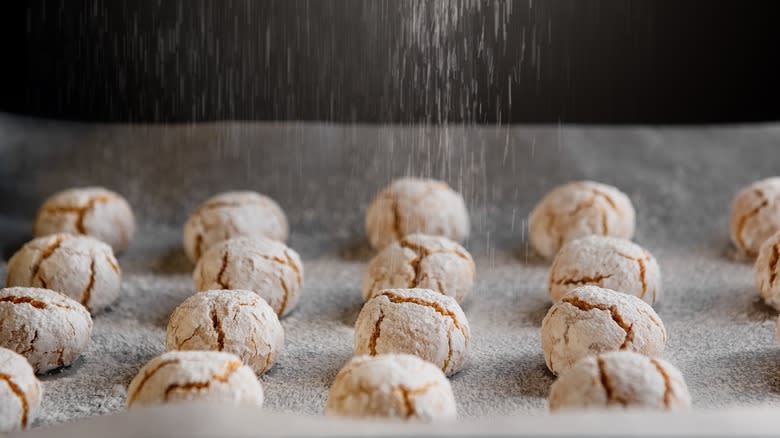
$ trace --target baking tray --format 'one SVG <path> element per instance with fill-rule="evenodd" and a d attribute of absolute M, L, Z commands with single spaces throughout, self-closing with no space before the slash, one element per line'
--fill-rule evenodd
<path fill-rule="evenodd" d="M 525 419 L 536 424 L 602 424 L 576 417 L 547 417 L 546 395 L 554 377 L 546 369 L 540 348 L 539 325 L 550 304 L 545 291 L 548 265 L 533 254 L 527 243 L 525 218 L 535 202 L 556 184 L 586 178 L 616 185 L 629 195 L 637 208 L 638 226 L 635 240 L 653 252 L 662 267 L 664 294 L 657 309 L 670 335 L 664 356 L 683 372 L 693 398 L 694 414 L 671 423 L 695 425 L 708 410 L 716 409 L 715 421 L 747 421 L 768 411 L 725 415 L 733 408 L 766 409 L 780 405 L 780 350 L 775 339 L 776 312 L 759 301 L 750 262 L 736 257 L 727 237 L 731 197 L 745 184 L 777 173 L 780 126 L 772 124 L 716 127 L 440 126 L 407 126 L 234 122 L 181 125 L 109 125 L 59 122 L 0 114 L 0 241 L 3 253 L 0 275 L 5 275 L 5 261 L 29 236 L 35 209 L 50 193 L 71 186 L 103 185 L 124 194 L 133 206 L 141 225 L 129 251 L 119 259 L 124 273 L 121 299 L 106 312 L 95 316 L 92 346 L 76 364 L 43 377 L 44 402 L 33 427 L 54 426 L 39 433 L 77 430 L 63 423 L 124 411 L 127 384 L 145 362 L 162 352 L 167 315 L 192 292 L 191 266 L 181 250 L 181 226 L 196 205 L 217 191 L 250 188 L 274 197 L 286 211 L 291 225 L 289 245 L 301 254 L 305 266 L 303 298 L 297 310 L 282 321 L 286 335 L 285 350 L 272 370 L 260 378 L 267 396 L 262 419 L 302 417 L 302 424 L 319 424 L 320 418 L 331 381 L 352 353 L 353 324 L 362 303 L 359 281 L 372 254 L 364 236 L 363 217 L 370 198 L 394 177 L 412 175 L 442 178 L 464 194 L 472 218 L 472 234 L 466 244 L 477 264 L 477 285 L 464 307 L 473 335 L 466 369 L 451 378 L 461 423 L 490 427 L 461 430 L 507 432 Z M 116 424 L 158 424 L 145 418 L 156 410 L 115 417 Z M 185 417 L 189 426 L 215 417 L 192 410 Z M 106 424 L 109 419 L 93 419 L 84 425 Z"/>

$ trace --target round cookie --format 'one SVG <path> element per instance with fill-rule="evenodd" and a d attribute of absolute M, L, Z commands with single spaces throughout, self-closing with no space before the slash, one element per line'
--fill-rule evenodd
<path fill-rule="evenodd" d="M 363 280 L 362 291 L 364 299 L 368 300 L 383 290 L 395 288 L 421 288 L 430 289 L 456 299 L 460 304 L 473 289 L 476 271 L 472 257 L 462 246 L 444 237 L 419 234 L 412 234 L 388 245 L 371 260 Z"/>
<path fill-rule="evenodd" d="M 664 360 L 626 351 L 621 351 L 585 357 L 557 379 L 552 385 L 549 398 L 550 411 L 606 409 L 635 409 L 673 411 L 687 410 L 691 403 L 690 396 L 682 375 L 676 368 Z"/>
<path fill-rule="evenodd" d="M 242 237 L 220 242 L 209 249 L 198 262 L 193 273 L 195 291 L 202 291 L 224 289 L 235 289 L 250 290 L 256 293 L 266 301 L 280 317 L 286 315 L 296 307 L 300 299 L 303 285 L 303 266 L 297 253 L 280 242 L 265 238 L 254 238 Z"/>
<path fill-rule="evenodd" d="M 275 312 L 263 299 L 253 292 L 244 290 L 213 290 L 195 294 L 187 299 L 175 309 L 170 318 L 167 329 L 166 346 L 167 350 L 207 350 L 228 352 L 236 355 L 259 376 L 271 368 L 284 343 L 284 332 Z"/>
<path fill-rule="evenodd" d="M 338 373 L 330 389 L 325 409 L 325 415 L 331 416 L 426 422 L 440 420 L 450 420 L 456 418 L 456 405 L 450 383 L 438 367 L 412 355 L 400 354 L 387 354 L 373 357 L 367 356 L 354 357 Z"/>
<path fill-rule="evenodd" d="M 0 289 L 0 346 L 15 351 L 26 358 L 36 373 L 43 373 L 73 363 L 89 345 L 93 323 L 89 313 L 81 304 L 55 291 L 45 289 L 16 287 Z"/>
<path fill-rule="evenodd" d="M 128 202 L 119 194 L 101 187 L 87 187 L 70 189 L 57 193 L 46 200 L 38 211 L 33 227 L 33 236 L 38 237 L 59 233 L 66 233 L 91 236 L 106 243 L 111 246 L 114 252 L 121 253 L 126 249 L 135 232 L 136 227 L 135 218 Z"/>
<path fill-rule="evenodd" d="M 575 239 L 591 235 L 610 236 L 625 239 L 632 238 L 635 228 L 635 210 L 629 198 L 615 187 L 590 181 L 580 181 L 566 184 L 557 187 L 545 195 L 532 211 L 529 217 L 529 233 L 530 243 L 539 254 L 546 258 L 552 258 L 565 243 Z"/>
<path fill-rule="evenodd" d="M 654 257 L 642 247 L 624 239 L 594 235 L 574 240 L 567 243 L 558 251 L 552 263 L 548 279 L 548 293 L 553 302 L 557 302 L 570 290 L 583 285 L 593 285 L 622 292 L 639 297 L 651 305 L 659 300 L 661 293 L 661 277 L 659 267 Z"/>
<path fill-rule="evenodd" d="M 40 382 L 36 377 L 32 368 L 24 357 L 8 349 L 0 348 L 0 433 L 27 429 L 35 417 L 40 406 L 42 390 Z"/>
<path fill-rule="evenodd" d="M 582 286 L 571 291 L 550 308 L 542 322 L 541 333 L 542 348 L 547 366 L 555 374 L 563 373 L 582 357 L 612 351 L 633 351 L 649 356 L 656 356 L 663 351 L 667 337 L 665 327 L 651 306 L 637 297 L 594 286 Z"/>
<path fill-rule="evenodd" d="M 779 231 L 763 243 L 760 248 L 754 267 L 755 280 L 761 295 L 766 304 L 780 311 L 780 281 L 777 280 L 780 273 L 780 235 Z"/>
<path fill-rule="evenodd" d="M 53 290 L 62 293 L 79 302 L 92 312 L 98 312 L 114 302 L 119 297 L 121 280 L 121 270 L 110 246 L 92 237 L 67 234 L 55 234 L 34 239 L 26 244 L 9 260 L 7 274 L 7 287 L 34 287 Z"/>
<path fill-rule="evenodd" d="M 413 354 L 440 367 L 445 374 L 452 375 L 461 369 L 465 361 L 470 335 L 469 324 L 461 308 L 453 298 L 427 289 L 389 289 L 381 292 L 367 302 L 360 312 L 355 325 L 355 355 L 371 355 L 398 353 Z"/>
<path fill-rule="evenodd" d="M 186 401 L 199 401 L 223 404 L 245 405 L 261 407 L 264 399 L 263 389 L 252 369 L 242 363 L 238 357 L 230 353 L 210 351 L 171 351 L 156 357 L 143 366 L 130 383 L 127 392 L 127 404 L 128 408 Z"/>
<path fill-rule="evenodd" d="M 450 188 L 446 183 L 431 179 L 411 178 L 407 177 L 395 180 L 378 194 L 369 205 L 366 215 L 366 228 L 370 243 L 376 249 L 381 249 L 391 242 L 397 241 L 409 234 L 418 233 L 445 237 L 457 242 L 463 242 L 469 235 L 469 216 L 462 196 Z"/>
<path fill-rule="evenodd" d="M 732 202 L 731 220 L 730 224 L 731 240 L 741 253 L 749 257 L 755 257 L 764 241 L 780 230 L 780 177 L 773 177 L 755 182 L 739 191 Z"/>
<path fill-rule="evenodd" d="M 286 216 L 278 204 L 269 197 L 250 191 L 233 191 L 219 194 L 202 203 L 194 213 L 188 219 L 184 226 L 183 239 L 185 253 L 192 262 L 197 262 L 203 254 L 215 244 L 232 238 L 243 237 L 267 238 L 283 242 L 287 241 L 288 233 L 288 224 Z"/>

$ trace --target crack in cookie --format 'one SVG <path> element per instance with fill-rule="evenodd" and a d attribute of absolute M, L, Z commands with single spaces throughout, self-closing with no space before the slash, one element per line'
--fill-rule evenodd
<path fill-rule="evenodd" d="M 381 331 L 380 327 L 385 315 L 380 309 L 380 314 L 378 318 L 375 323 L 374 330 L 371 337 L 369 341 L 369 354 L 373 356 L 377 355 L 377 342 L 380 335 L 380 331 Z"/>
<path fill-rule="evenodd" d="M 597 361 L 599 372 L 600 380 L 601 384 L 605 391 L 607 399 L 607 403 L 610 404 L 614 402 L 618 403 L 624 406 L 628 405 L 627 401 L 615 395 L 613 386 L 608 374 L 606 371 L 606 364 L 603 358 L 597 356 Z"/>
<path fill-rule="evenodd" d="M 85 289 L 82 294 L 81 304 L 89 311 L 91 310 L 88 304 L 91 297 L 91 292 L 94 286 L 95 280 L 95 261 L 94 257 L 91 261 L 89 268 L 90 277 L 87 285 Z"/>
<path fill-rule="evenodd" d="M 210 380 L 203 382 L 191 382 L 170 384 L 166 389 L 164 393 L 164 400 L 169 401 L 170 393 L 177 390 L 190 391 L 209 388 L 212 382 L 215 381 L 222 383 L 227 383 L 231 375 L 243 365 L 241 361 L 231 361 L 226 366 L 222 373 L 212 375 Z"/>
<path fill-rule="evenodd" d="M 664 381 L 664 391 L 663 400 L 664 406 L 667 410 L 670 406 L 673 389 L 671 383 L 671 379 L 664 368 L 658 361 L 654 359 L 650 359 L 651 362 L 655 367 L 661 376 Z"/>
<path fill-rule="evenodd" d="M 171 359 L 160 362 L 154 369 L 147 371 L 142 379 L 135 389 L 137 389 L 132 394 L 128 394 L 128 405 L 132 405 L 135 401 L 138 395 L 143 389 L 146 384 L 150 378 L 154 376 L 158 371 L 164 367 L 171 365 L 175 365 L 180 363 L 180 359 Z"/>
<path fill-rule="evenodd" d="M 743 232 L 747 221 L 755 216 L 763 209 L 769 205 L 769 200 L 762 189 L 756 189 L 754 193 L 761 201 L 758 206 L 757 206 L 744 215 L 740 217 L 737 223 L 734 237 L 738 244 L 738 246 L 750 256 L 754 256 L 756 252 L 747 248 L 744 241 Z"/>
<path fill-rule="evenodd" d="M 593 304 L 574 296 L 565 296 L 562 300 L 563 303 L 569 304 L 583 311 L 588 311 L 596 309 L 609 312 L 612 320 L 625 332 L 625 336 L 623 344 L 620 346 L 620 350 L 626 350 L 633 340 L 633 324 L 627 324 L 623 319 L 615 305 L 610 306 L 599 304 Z"/>
<path fill-rule="evenodd" d="M 19 399 L 22 409 L 22 414 L 20 423 L 22 429 L 26 429 L 28 424 L 29 408 L 29 403 L 27 399 L 26 395 L 22 389 L 12 380 L 11 376 L 0 372 L 0 382 L 5 382 L 9 388 L 12 393 Z"/>

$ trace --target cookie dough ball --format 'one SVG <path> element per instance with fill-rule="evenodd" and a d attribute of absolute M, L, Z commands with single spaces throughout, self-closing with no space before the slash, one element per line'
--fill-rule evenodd
<path fill-rule="evenodd" d="M 383 290 L 394 288 L 421 288 L 430 289 L 455 298 L 460 304 L 473 289 L 476 270 L 472 257 L 462 246 L 444 237 L 419 234 L 412 234 L 388 245 L 371 260 L 363 280 L 362 292 L 364 299 L 368 300 Z"/>
<path fill-rule="evenodd" d="M 39 210 L 33 226 L 33 235 L 37 237 L 59 233 L 67 233 L 92 236 L 110 245 L 116 253 L 120 253 L 126 249 L 135 232 L 135 218 L 128 202 L 119 194 L 101 187 L 87 187 L 70 189 L 57 193 L 46 200 Z"/>
<path fill-rule="evenodd" d="M 742 189 L 735 197 L 732 204 L 731 221 L 731 240 L 742 254 L 751 257 L 755 257 L 764 241 L 780 230 L 780 177 L 773 177 L 758 181 Z"/>
<path fill-rule="evenodd" d="M 649 356 L 656 356 L 663 351 L 667 337 L 665 327 L 651 306 L 637 297 L 594 286 L 582 286 L 571 291 L 549 310 L 542 323 L 541 334 L 542 348 L 547 366 L 555 375 L 564 372 L 580 359 L 589 355 L 612 351 L 633 351 Z"/>
<path fill-rule="evenodd" d="M 670 411 L 688 410 L 691 403 L 690 396 L 682 375 L 675 367 L 662 359 L 652 358 L 628 351 L 612 352 L 583 358 L 552 384 L 549 399 L 550 411 L 601 409 L 644 409 Z"/>
<path fill-rule="evenodd" d="M 207 350 L 228 352 L 236 355 L 257 374 L 261 375 L 271 367 L 282 348 L 284 341 L 284 332 L 275 312 L 263 299 L 253 292 L 244 290 L 214 290 L 193 295 L 176 308 L 170 318 L 167 330 L 166 345 L 167 350 Z"/>
<path fill-rule="evenodd" d="M 661 297 L 661 277 L 659 267 L 654 257 L 646 250 L 628 240 L 601 236 L 589 236 L 565 243 L 553 260 L 548 280 L 548 293 L 554 303 L 559 301 L 570 290 L 583 285 L 593 285 L 626 293 L 640 298 L 652 305 Z"/>
<path fill-rule="evenodd" d="M 84 306 L 62 294 L 46 289 L 16 287 L 0 289 L 0 346 L 15 351 L 26 358 L 36 373 L 43 373 L 61 367 L 69 365 L 79 358 L 89 345 L 93 323 L 89 313 Z"/>
<path fill-rule="evenodd" d="M 215 245 L 206 252 L 197 264 L 193 274 L 195 290 L 200 291 L 223 289 L 235 289 L 250 290 L 256 293 L 266 301 L 280 317 L 286 315 L 295 308 L 300 299 L 303 285 L 303 265 L 297 253 L 280 242 L 264 238 L 254 238 L 242 237 L 221 242 Z"/>
<path fill-rule="evenodd" d="M 469 216 L 462 196 L 450 188 L 446 183 L 432 179 L 402 178 L 394 181 L 377 195 L 369 205 L 366 216 L 366 228 L 371 245 L 376 249 L 382 249 L 388 244 L 399 240 L 408 234 L 419 233 L 445 237 L 458 242 L 463 242 L 469 235 Z"/>
<path fill-rule="evenodd" d="M 263 389 L 252 369 L 242 363 L 238 357 L 230 353 L 210 351 L 171 351 L 158 356 L 147 363 L 130 383 L 127 394 L 127 404 L 128 408 L 186 401 L 196 401 L 261 407 L 264 399 Z"/>
<path fill-rule="evenodd" d="M 635 229 L 635 210 L 629 198 L 615 187 L 590 181 L 581 181 L 566 184 L 558 187 L 545 195 L 532 211 L 529 217 L 529 231 L 530 243 L 539 254 L 546 258 L 552 258 L 565 243 L 575 239 L 591 235 L 610 236 L 625 239 L 631 239 Z"/>
<path fill-rule="evenodd" d="M 390 289 L 382 291 L 364 305 L 357 319 L 355 327 L 355 354 L 375 356 L 379 354 L 400 353 L 413 354 L 436 365 L 447 375 L 452 375 L 461 369 L 465 361 L 470 335 L 469 324 L 461 308 L 453 298 L 427 289 Z"/>
<path fill-rule="evenodd" d="M 777 280 L 780 273 L 779 261 L 780 263 L 780 232 L 778 232 L 764 242 L 761 247 L 754 265 L 754 270 L 756 282 L 761 295 L 766 304 L 780 311 L 780 281 Z"/>
<path fill-rule="evenodd" d="M 287 241 L 288 233 L 288 224 L 286 216 L 278 204 L 269 197 L 250 191 L 234 191 L 219 194 L 204 202 L 189 218 L 185 224 L 183 239 L 185 253 L 192 262 L 197 262 L 203 254 L 215 244 L 235 237 L 264 237 L 283 242 Z"/>
<path fill-rule="evenodd" d="M 62 293 L 79 302 L 92 312 L 98 312 L 114 302 L 119 297 L 121 278 L 121 271 L 110 246 L 92 237 L 67 234 L 56 234 L 35 239 L 23 246 L 8 262 L 7 286 L 34 287 L 49 289 Z"/>
<path fill-rule="evenodd" d="M 429 422 L 439 420 L 450 420 L 456 418 L 456 404 L 450 384 L 439 368 L 415 356 L 403 354 L 388 354 L 374 357 L 364 356 L 354 357 L 337 375 L 330 389 L 325 410 L 325 415 L 358 418 L 377 418 L 393 420 Z"/>
<path fill-rule="evenodd" d="M 24 357 L 8 349 L 0 348 L 0 433 L 26 429 L 32 422 L 40 406 L 42 389 L 39 381 L 35 376 L 32 368 Z"/>

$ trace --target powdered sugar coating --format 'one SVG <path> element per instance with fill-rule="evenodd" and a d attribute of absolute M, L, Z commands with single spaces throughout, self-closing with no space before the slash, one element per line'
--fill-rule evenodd
<path fill-rule="evenodd" d="M 777 278 L 780 277 L 780 245 L 780 230 L 764 242 L 761 246 L 756 260 L 754 265 L 755 281 L 762 297 L 765 303 L 780 311 L 780 280 Z"/>
<path fill-rule="evenodd" d="M 732 241 L 742 254 L 754 258 L 758 253 L 761 246 L 767 239 L 780 230 L 780 177 L 772 177 L 752 183 L 738 192 L 732 203 L 731 219 L 730 228 Z"/>
<path fill-rule="evenodd" d="M 15 287 L 0 289 L 0 346 L 14 351 L 25 357 L 37 373 L 43 373 L 60 367 L 69 365 L 76 360 L 89 345 L 93 323 L 89 313 L 82 305 L 64 295 L 51 290 L 34 288 Z"/>
<path fill-rule="evenodd" d="M 639 297 L 651 305 L 659 300 L 661 293 L 661 280 L 660 269 L 654 257 L 642 247 L 624 239 L 594 235 L 574 240 L 565 244 L 556 255 L 551 266 L 548 282 L 548 292 L 553 302 L 557 302 L 570 290 L 583 285 L 594 285 Z"/>
<path fill-rule="evenodd" d="M 192 262 L 197 262 L 202 255 L 215 244 L 232 238 L 241 237 L 268 238 L 282 242 L 286 242 L 288 235 L 288 224 L 286 216 L 280 207 L 275 201 L 268 197 L 252 191 L 233 191 L 219 194 L 202 203 L 186 222 L 184 227 L 183 238 L 185 253 Z"/>
<path fill-rule="evenodd" d="M 370 299 L 382 290 L 396 288 L 419 288 L 430 289 L 456 299 L 460 304 L 473 289 L 476 272 L 475 264 L 470 254 L 460 245 L 444 237 L 419 234 L 412 234 L 388 245 L 371 260 L 363 280 L 362 292 L 365 300 Z"/>
<path fill-rule="evenodd" d="M 446 183 L 431 179 L 411 178 L 407 177 L 395 180 L 378 194 L 369 205 L 366 215 L 366 228 L 370 243 L 376 249 L 381 249 L 391 242 L 397 241 L 408 234 L 419 233 L 446 237 L 457 242 L 462 242 L 468 237 L 470 224 L 467 210 L 462 196 L 450 188 Z"/>
<path fill-rule="evenodd" d="M 221 242 L 209 249 L 197 264 L 193 273 L 194 290 L 201 291 L 224 289 L 240 289 L 253 291 L 264 299 L 280 317 L 286 315 L 296 307 L 300 299 L 303 286 L 303 266 L 298 254 L 283 243 L 265 238 L 240 237 Z"/>
<path fill-rule="evenodd" d="M 645 409 L 671 411 L 687 410 L 692 402 L 682 375 L 676 368 L 664 360 L 626 351 L 605 353 L 584 358 L 563 374 L 552 385 L 549 398 L 550 411 L 596 409 Z"/>
<path fill-rule="evenodd" d="M 460 370 L 465 362 L 470 335 L 468 320 L 460 307 L 453 298 L 427 289 L 389 289 L 382 291 L 364 305 L 355 323 L 355 355 L 372 355 L 395 353 L 413 354 L 440 367 L 445 374 L 450 375 Z"/>
<path fill-rule="evenodd" d="M 358 356 L 349 361 L 338 373 L 330 389 L 325 410 L 325 415 L 360 418 L 377 418 L 408 421 L 431 421 L 456 419 L 456 405 L 450 383 L 439 368 L 415 356 L 403 354 L 384 354 L 375 357 L 365 356 Z"/>
<path fill-rule="evenodd" d="M 8 349 L 0 348 L 0 433 L 26 429 L 31 424 L 40 406 L 42 391 L 41 384 L 34 374 L 33 369 L 24 357 Z"/>
<path fill-rule="evenodd" d="M 235 354 L 259 376 L 271 368 L 284 343 L 284 333 L 276 313 L 263 299 L 252 291 L 242 290 L 213 290 L 192 295 L 176 308 L 170 318 L 167 329 L 166 346 L 167 350 L 201 350 L 222 351 Z"/>
<path fill-rule="evenodd" d="M 555 375 L 564 372 L 584 356 L 612 351 L 632 351 L 654 357 L 663 351 L 667 337 L 665 328 L 661 320 L 651 306 L 637 297 L 594 286 L 583 286 L 575 289 L 564 296 L 561 301 L 551 307 L 542 322 L 541 333 L 542 348 L 547 366 Z"/>
<path fill-rule="evenodd" d="M 38 237 L 59 233 L 66 233 L 91 236 L 108 244 L 116 253 L 120 253 L 126 249 L 134 234 L 136 227 L 135 218 L 129 203 L 119 194 L 101 187 L 84 187 L 65 190 L 55 194 L 46 200 L 38 211 L 33 227 L 33 236 Z"/>
<path fill-rule="evenodd" d="M 55 234 L 34 239 L 26 244 L 8 261 L 7 286 L 34 287 L 54 290 L 64 294 L 79 302 L 92 312 L 98 312 L 114 302 L 119 297 L 121 280 L 121 270 L 110 246 L 92 237 L 67 234 Z"/>
<path fill-rule="evenodd" d="M 170 351 L 154 358 L 144 365 L 130 383 L 127 392 L 127 407 L 145 406 L 187 401 L 198 401 L 252 406 L 261 407 L 264 400 L 264 393 L 261 385 L 252 369 L 242 363 L 238 357 L 230 353 L 211 351 Z"/>
<path fill-rule="evenodd" d="M 635 210 L 629 198 L 615 187 L 591 181 L 581 181 L 565 184 L 557 187 L 545 195 L 532 211 L 529 217 L 529 233 L 530 243 L 539 254 L 547 258 L 552 258 L 566 242 L 591 235 L 611 236 L 626 239 L 632 238 L 635 230 Z"/>

